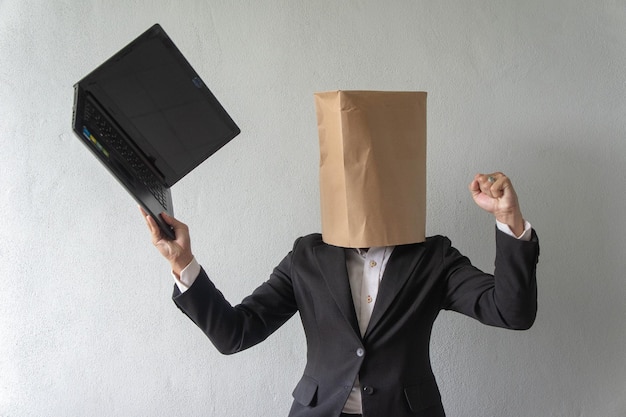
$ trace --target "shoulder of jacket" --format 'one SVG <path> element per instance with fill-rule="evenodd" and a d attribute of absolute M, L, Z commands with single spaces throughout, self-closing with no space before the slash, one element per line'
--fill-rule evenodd
<path fill-rule="evenodd" d="M 294 249 L 299 246 L 308 247 L 314 246 L 316 245 L 323 244 L 322 235 L 319 233 L 312 233 L 307 235 L 301 236 L 296 239 L 293 245 Z"/>
<path fill-rule="evenodd" d="M 293 244 L 292 253 L 303 251 L 308 251 L 315 247 L 325 244 L 322 239 L 322 235 L 319 233 L 313 233 L 298 237 Z"/>
<path fill-rule="evenodd" d="M 304 242 L 316 243 L 320 243 L 323 242 L 321 233 L 310 233 L 312 234 L 305 235 L 298 238 L 297 241 L 300 240 Z"/>
<path fill-rule="evenodd" d="M 427 245 L 438 246 L 444 246 L 451 245 L 451 241 L 450 240 L 447 236 L 441 235 L 433 235 L 435 236 L 431 236 L 427 237 L 424 243 Z"/>

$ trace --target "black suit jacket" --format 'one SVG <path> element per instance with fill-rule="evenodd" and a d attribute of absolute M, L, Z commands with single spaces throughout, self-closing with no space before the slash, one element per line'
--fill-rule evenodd
<path fill-rule="evenodd" d="M 539 253 L 538 240 L 534 232 L 530 242 L 522 242 L 496 230 L 496 254 L 494 275 L 485 273 L 472 266 L 469 260 L 452 247 L 448 238 L 440 236 L 431 237 L 422 243 L 397 246 L 391 256 L 382 279 L 376 303 L 365 335 L 361 337 L 353 304 L 346 267 L 346 249 L 325 244 L 318 233 L 297 239 L 292 250 L 274 270 L 270 278 L 236 306 L 229 304 L 203 271 L 188 291 L 181 294 L 175 287 L 174 300 L 178 307 L 201 328 L 220 352 L 228 355 L 260 343 L 298 311 L 301 318 L 307 340 L 307 360 L 303 375 L 293 392 L 294 401 L 289 416 L 338 417 L 358 374 L 361 382 L 364 417 L 445 416 L 440 395 L 431 369 L 429 347 L 432 325 L 441 309 L 457 311 L 490 325 L 514 329 L 527 329 L 533 324 L 536 314 L 536 265 Z"/>

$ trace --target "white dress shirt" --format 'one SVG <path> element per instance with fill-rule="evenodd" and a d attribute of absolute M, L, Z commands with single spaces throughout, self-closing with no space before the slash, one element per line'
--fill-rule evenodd
<path fill-rule="evenodd" d="M 364 336 L 367 329 L 376 300 L 379 286 L 383 276 L 388 261 L 394 249 L 394 245 L 385 247 L 374 247 L 367 249 L 356 249 L 346 251 L 346 264 L 353 301 L 361 335 Z M 185 292 L 193 283 L 199 274 L 201 266 L 194 258 L 186 268 L 182 270 L 179 279 L 173 274 L 176 284 L 181 292 Z M 349 397 L 342 412 L 350 414 L 362 414 L 360 383 L 358 375 Z M 506 224 L 496 221 L 497 228 L 501 231 L 519 239 L 530 241 L 532 227 L 529 222 L 525 222 L 524 232 L 519 236 L 515 236 Z"/>
<path fill-rule="evenodd" d="M 367 250 L 357 249 L 346 251 L 346 263 L 354 305 L 361 335 L 365 335 L 377 297 L 379 286 L 388 261 L 395 247 L 388 246 L 386 247 L 372 247 Z M 361 403 L 361 386 L 358 375 L 342 412 L 350 414 L 361 414 L 362 410 Z"/>

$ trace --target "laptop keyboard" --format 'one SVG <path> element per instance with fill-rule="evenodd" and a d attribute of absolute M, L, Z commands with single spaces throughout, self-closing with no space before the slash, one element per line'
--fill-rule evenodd
<path fill-rule="evenodd" d="M 158 179 L 137 154 L 119 135 L 116 130 L 94 105 L 87 100 L 86 103 L 83 118 L 84 122 L 97 129 L 100 139 L 111 148 L 115 149 L 120 156 L 125 160 L 134 172 L 137 179 L 142 182 L 167 211 L 166 189 L 161 184 Z M 87 132 L 82 132 L 89 139 L 94 141 Z M 105 156 L 109 154 L 104 150 Z M 94 142 L 100 149 L 101 146 Z"/>

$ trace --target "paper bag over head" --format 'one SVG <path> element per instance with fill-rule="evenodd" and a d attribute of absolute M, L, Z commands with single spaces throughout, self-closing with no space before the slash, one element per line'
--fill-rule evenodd
<path fill-rule="evenodd" d="M 318 125 L 320 149 L 320 186 L 322 229 L 322 236 L 325 243 L 341 247 L 364 248 L 423 242 L 425 238 L 426 198 L 426 92 L 346 91 L 314 93 Z"/>

